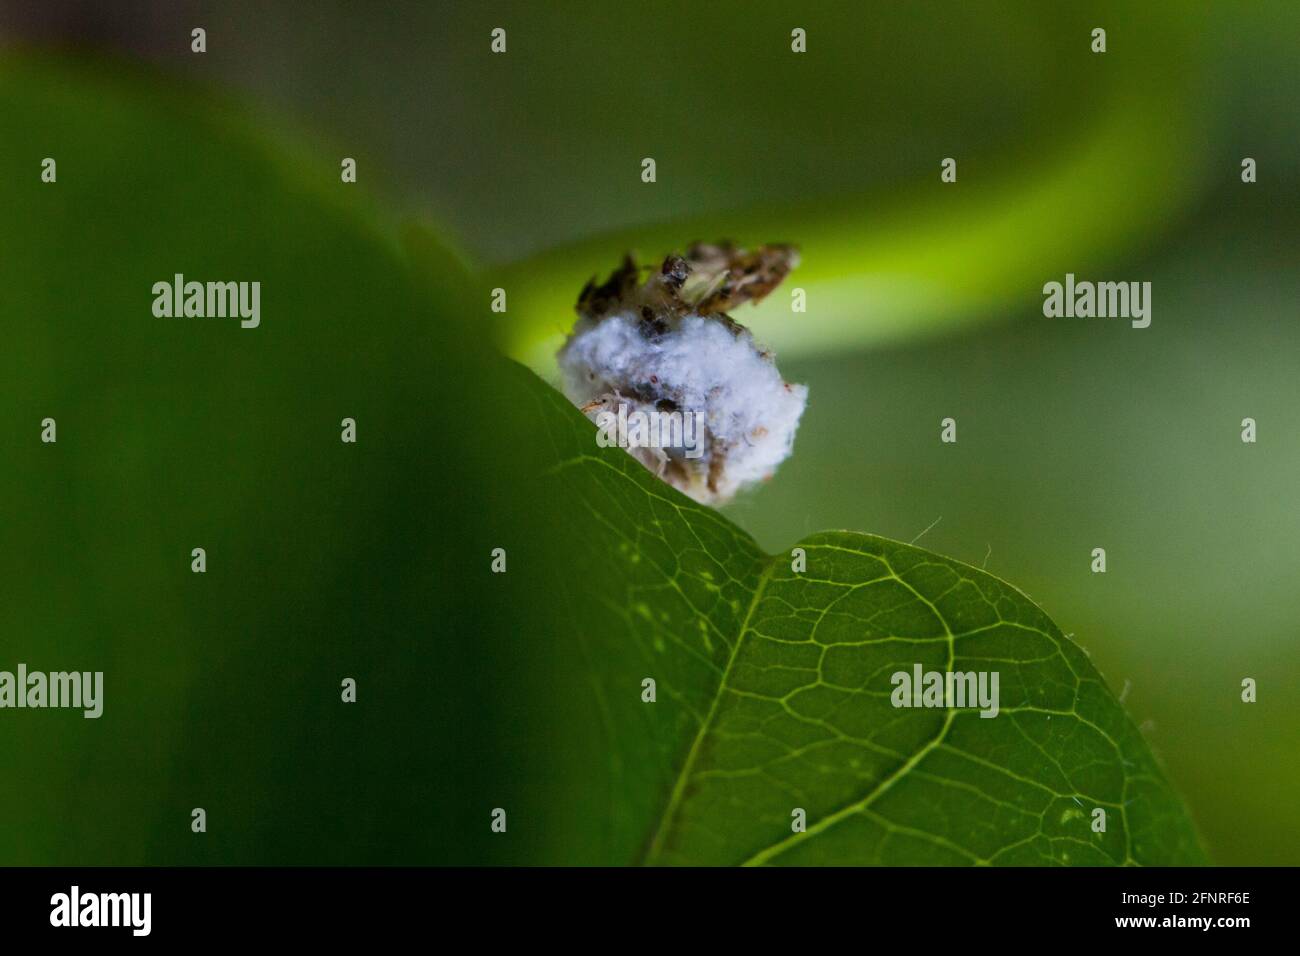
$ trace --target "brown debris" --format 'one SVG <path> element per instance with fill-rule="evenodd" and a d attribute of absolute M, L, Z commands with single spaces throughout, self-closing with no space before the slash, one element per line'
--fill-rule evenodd
<path fill-rule="evenodd" d="M 751 251 L 744 249 L 727 240 L 715 243 L 693 242 L 685 256 L 673 254 L 666 257 L 657 271 L 652 271 L 642 283 L 642 270 L 630 253 L 604 283 L 597 285 L 594 276 L 583 288 L 576 306 L 578 314 L 596 320 L 610 314 L 631 309 L 639 311 L 648 333 L 663 333 L 657 318 L 661 313 L 715 315 L 737 336 L 744 328 L 724 313 L 747 302 L 758 303 L 775 289 L 798 263 L 798 249 L 788 244 L 763 245 Z"/>

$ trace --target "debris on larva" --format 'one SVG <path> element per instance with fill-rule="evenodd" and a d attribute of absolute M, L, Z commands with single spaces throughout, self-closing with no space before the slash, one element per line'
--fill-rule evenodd
<path fill-rule="evenodd" d="M 630 426 L 618 432 L 618 443 L 668 483 L 701 503 L 723 505 L 745 488 L 772 475 L 777 466 L 791 454 L 795 433 L 807 400 L 807 386 L 786 383 L 777 370 L 772 352 L 756 344 L 750 332 L 725 311 L 747 302 L 758 302 L 775 288 L 798 263 L 798 252 L 789 245 L 769 245 L 750 251 L 725 243 L 694 243 L 684 255 L 668 255 L 657 268 L 639 267 L 630 254 L 602 285 L 591 279 L 581 292 L 577 305 L 578 321 L 558 357 L 566 397 L 613 436 L 616 422 L 662 423 L 638 436 Z"/>

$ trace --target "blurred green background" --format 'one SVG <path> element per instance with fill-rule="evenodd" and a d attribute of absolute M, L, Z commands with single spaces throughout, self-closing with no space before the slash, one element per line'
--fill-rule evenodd
<path fill-rule="evenodd" d="M 727 509 L 729 516 L 773 551 L 814 530 L 849 527 L 909 541 L 937 521 L 918 543 L 986 568 L 1030 593 L 1086 649 L 1126 703 L 1187 800 L 1215 863 L 1300 864 L 1300 601 L 1295 544 L 1300 535 L 1300 297 L 1300 67 L 1300 11 L 1293 2 L 1129 3 L 774 3 L 409 3 L 378 9 L 337 2 L 302 5 L 244 2 L 2 5 L 0 31 L 6 52 L 74 49 L 141 75 L 162 95 L 197 88 L 231 103 L 232 121 L 304 144 L 330 178 L 340 156 L 357 157 L 361 192 L 388 215 L 428 223 L 481 271 L 466 309 L 483 330 L 545 374 L 582 282 L 632 248 L 651 258 L 699 237 L 799 243 L 805 262 L 789 282 L 808 290 L 808 314 L 790 315 L 785 291 L 735 316 L 776 347 L 784 375 L 812 389 L 795 455 L 768 485 Z M 1064 276 L 1153 282 L 1153 324 L 1043 318 L 1041 286 Z M 422 777 L 402 807 L 415 814 L 437 782 Z M 490 315 L 488 289 L 507 287 L 509 313 Z M 100 148 L 133 129 L 105 115 Z M 25 226 L 11 205 L 3 226 L 12 249 Z M 32 120 L 8 98 L 0 119 L 9 128 Z M 957 419 L 959 443 L 940 445 L 939 420 Z M 1090 573 L 1091 548 L 1107 548 L 1109 573 Z M 1258 679 L 1259 703 L 1240 703 L 1240 680 Z M 1241 444 L 1240 419 L 1259 421 L 1259 443 Z M 487 52 L 492 28 L 507 29 L 508 53 Z M 958 183 L 940 184 L 939 161 L 957 159 Z M 192 27 L 207 29 L 208 53 L 189 52 Z M 1240 160 L 1257 159 L 1259 183 L 1241 183 Z M 1090 53 L 1090 30 L 1106 28 L 1108 53 Z M 808 31 L 808 53 L 790 53 L 792 28 Z M 640 182 L 640 160 L 656 158 L 658 182 Z M 351 302 L 344 284 L 311 295 Z M 234 209 L 254 208 L 260 200 L 234 191 Z M 365 368 L 394 368 L 396 347 Z M 40 160 L 23 154 L 6 162 L 25 171 Z M 384 307 L 372 289 L 354 307 Z"/>

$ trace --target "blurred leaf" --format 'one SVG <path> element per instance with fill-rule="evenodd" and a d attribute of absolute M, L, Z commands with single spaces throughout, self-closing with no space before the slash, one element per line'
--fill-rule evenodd
<path fill-rule="evenodd" d="M 795 243 L 802 249 L 802 265 L 771 299 L 737 316 L 782 357 L 817 355 L 950 331 L 1041 299 L 1041 286 L 1050 278 L 1101 267 L 1170 227 L 1202 192 L 1208 156 L 1200 144 L 1207 118 L 1193 107 L 1202 79 L 1190 66 L 1204 10 L 1119 6 L 1104 10 L 1110 45 L 1107 54 L 1092 54 L 1088 37 L 1100 14 L 1073 10 L 1067 20 L 1039 5 L 998 4 L 953 11 L 907 5 L 888 9 L 870 27 L 896 39 L 861 76 L 864 38 L 853 33 L 843 11 L 822 29 L 813 70 L 794 70 L 799 55 L 743 57 L 736 67 L 763 96 L 763 109 L 743 111 L 757 123 L 777 123 L 765 143 L 743 138 L 748 154 L 738 157 L 734 142 L 698 143 L 686 154 L 667 133 L 649 136 L 645 151 L 659 160 L 658 182 L 629 187 L 635 168 L 609 185 L 597 178 L 589 202 L 599 205 L 608 190 L 641 215 L 609 218 L 628 224 L 527 256 L 494 270 L 491 285 L 507 288 L 511 305 L 497 332 L 509 353 L 546 375 L 571 323 L 576 294 L 590 275 L 605 275 L 628 249 L 654 260 L 697 239 Z M 728 201 L 700 194 L 696 209 L 681 209 L 682 176 L 702 176 L 698 170 L 676 173 L 696 152 L 708 158 L 722 193 L 733 174 L 743 182 L 770 184 Z M 1006 99 L 1029 96 L 1022 78 L 1007 82 L 1016 65 L 1035 72 L 1034 99 L 1008 114 Z M 815 175 L 794 176 L 795 154 L 817 156 L 831 185 Z M 807 313 L 791 314 L 790 288 L 807 292 Z M 957 182 L 940 182 L 942 158 L 957 159 Z M 804 111 L 838 132 L 824 143 Z M 880 102 L 878 89 L 858 89 L 864 83 L 886 84 L 894 100 Z M 949 61 L 954 57 L 970 72 L 959 81 Z M 897 71 L 889 81 L 874 75 L 886 65 Z M 899 63 L 902 49 L 921 61 Z"/>
<path fill-rule="evenodd" d="M 1094 130 L 1072 135 L 1056 162 L 1040 162 L 1036 171 L 977 184 L 961 178 L 949 194 L 911 189 L 904 198 L 844 197 L 837 201 L 718 214 L 628 231 L 552 251 L 498 271 L 494 283 L 510 291 L 510 314 L 502 330 L 509 352 L 539 370 L 548 370 L 570 326 L 576 294 L 589 275 L 607 275 L 625 250 L 641 250 L 652 259 L 683 248 L 693 239 L 731 238 L 749 246 L 778 240 L 800 246 L 802 266 L 763 304 L 738 316 L 782 356 L 831 353 L 839 349 L 931 334 L 995 315 L 998 307 L 1037 296 L 1044 280 L 1072 271 L 1084 272 L 1135 236 L 1172 216 L 1187 199 L 1193 166 L 1185 162 L 1186 135 L 1171 125 L 1142 153 L 1131 152 L 1131 143 L 1148 134 L 1158 103 L 1137 94 L 1132 102 L 1122 104 Z M 798 287 L 807 291 L 807 313 L 791 314 L 789 290 Z M 1121 208 L 1095 199 L 1112 189 L 1128 198 Z M 936 161 L 934 191 L 942 188 Z"/>
<path fill-rule="evenodd" d="M 487 812 L 515 767 L 496 660 L 519 622 L 493 605 L 485 562 L 461 554 L 513 506 L 492 492 L 500 449 L 481 440 L 487 406 L 472 399 L 492 356 L 469 333 L 463 276 L 442 248 L 425 243 L 418 283 L 403 262 L 389 228 L 340 177 L 337 157 L 266 139 L 232 106 L 133 69 L 9 58 L 0 66 L 0 110 L 7 138 L 0 165 L 3 350 L 0 354 L 0 425 L 3 429 L 0 668 L 103 670 L 105 706 L 98 721 L 67 712 L 6 712 L 0 720 L 0 861 L 25 864 L 486 862 L 493 859 Z M 159 318 L 152 314 L 152 285 L 179 272 L 196 281 L 260 281 L 261 325 L 249 330 L 231 318 Z M 189 832 L 193 807 L 207 810 L 208 833 Z M 340 702 L 342 678 L 358 681 L 358 703 Z M 57 444 L 39 441 L 44 417 L 57 419 Z M 190 573 L 194 547 L 207 549 L 207 573 Z M 42 183 L 40 162 L 57 159 L 58 182 Z M 357 421 L 357 444 L 340 441 L 343 418 Z"/>

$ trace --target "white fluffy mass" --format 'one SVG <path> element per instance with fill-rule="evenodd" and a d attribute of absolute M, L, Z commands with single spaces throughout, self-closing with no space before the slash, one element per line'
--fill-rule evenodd
<path fill-rule="evenodd" d="M 767 477 L 791 454 L 796 430 L 807 401 L 807 387 L 784 382 L 769 353 L 757 346 L 749 332 L 725 316 L 654 310 L 653 319 L 646 310 L 627 309 L 580 320 L 558 356 L 567 397 L 593 418 L 624 403 L 628 410 L 702 412 L 704 421 L 703 452 L 698 458 L 688 458 L 683 447 L 629 448 L 630 452 L 669 483 L 697 501 L 712 505 L 727 503 L 739 491 Z"/>

